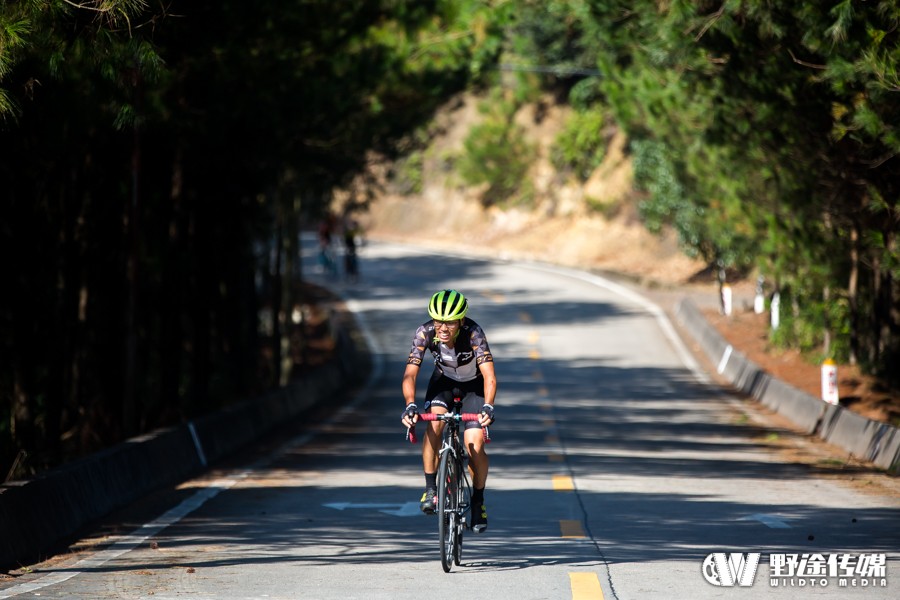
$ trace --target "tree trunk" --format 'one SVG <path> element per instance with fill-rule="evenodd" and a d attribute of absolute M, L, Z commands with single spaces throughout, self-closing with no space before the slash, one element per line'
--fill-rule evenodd
<path fill-rule="evenodd" d="M 291 350 L 292 320 L 291 316 L 293 309 L 295 297 L 295 270 L 297 262 L 296 251 L 298 243 L 298 216 L 295 210 L 289 210 L 285 216 L 284 257 L 285 265 L 283 270 L 285 279 L 282 286 L 281 312 L 278 317 L 282 324 L 281 335 L 279 340 L 281 360 L 279 385 L 286 386 L 290 378 L 293 362 L 293 356 Z"/>
<path fill-rule="evenodd" d="M 282 270 L 283 238 L 284 220 L 283 209 L 276 198 L 275 204 L 276 208 L 276 250 L 271 299 L 272 309 L 272 334 L 270 342 L 272 350 L 272 361 L 273 377 L 270 383 L 273 387 L 277 387 L 281 380 L 282 355 L 281 348 L 282 314 L 283 308 L 282 303 L 283 275 Z"/>
<path fill-rule="evenodd" d="M 829 306 L 831 302 L 831 287 L 827 283 L 823 288 L 823 303 L 824 307 L 823 314 L 824 321 L 823 342 L 823 355 L 826 357 L 830 357 L 831 353 L 832 333 L 832 324 L 829 315 Z"/>
<path fill-rule="evenodd" d="M 128 211 L 127 228 L 127 236 L 126 283 L 127 287 L 125 325 L 124 388 L 121 419 L 123 435 L 129 438 L 137 432 L 137 398 L 136 394 L 138 330 L 139 264 L 141 195 L 140 191 L 141 177 L 141 134 L 137 119 L 133 128 L 131 167 L 131 199 Z M 136 66 L 133 73 L 136 103 L 135 110 L 136 114 L 140 115 L 141 76 Z"/>
<path fill-rule="evenodd" d="M 75 364 L 78 346 L 76 340 L 78 329 L 78 299 L 82 285 L 77 274 L 80 270 L 77 261 L 81 253 L 76 238 L 75 230 L 78 219 L 73 216 L 74 204 L 87 202 L 86 197 L 80 197 L 77 173 L 72 173 L 72 180 L 76 185 L 60 186 L 59 201 L 60 219 L 59 224 L 59 254 L 56 277 L 57 285 L 53 321 L 53 340 L 49 344 L 51 360 L 44 403 L 42 412 L 44 433 L 41 450 L 44 460 L 49 464 L 56 464 L 60 457 L 61 420 L 66 401 L 73 397 L 77 403 L 77 394 L 73 386 L 73 378 L 77 368 Z"/>
<path fill-rule="evenodd" d="M 189 230 L 191 237 L 191 256 L 195 259 L 192 267 L 189 300 L 189 312 L 191 370 L 190 401 L 189 416 L 201 415 L 209 408 L 209 398 L 211 324 L 210 313 L 211 309 L 210 290 L 211 265 L 207 253 L 216 251 L 210 245 L 211 233 L 207 231 L 207 207 L 195 199 Z"/>
<path fill-rule="evenodd" d="M 13 393 L 11 411 L 11 435 L 15 451 L 34 452 L 36 440 L 36 434 L 34 422 L 34 408 L 32 399 L 28 391 L 29 387 L 25 373 L 25 369 L 22 365 L 17 363 L 14 367 Z"/>
<path fill-rule="evenodd" d="M 890 384 L 896 389 L 900 389 L 900 369 L 895 368 L 900 359 L 900 286 L 891 269 L 885 269 L 884 291 L 886 315 L 885 320 L 885 333 L 886 339 L 884 359 L 882 367 Z M 888 256 L 898 256 L 897 237 L 893 232 L 888 232 L 885 238 L 885 248 Z"/>
<path fill-rule="evenodd" d="M 872 253 L 871 262 L 873 289 L 871 305 L 872 303 L 871 336 L 871 341 L 868 345 L 867 357 L 870 363 L 875 364 L 879 363 L 883 354 L 883 349 L 884 339 L 882 335 L 884 319 L 883 310 L 883 275 L 880 255 L 877 251 Z"/>
<path fill-rule="evenodd" d="M 891 354 L 892 332 L 896 328 L 893 322 L 893 277 L 889 266 L 884 266 L 882 256 L 891 256 L 894 244 L 893 236 L 889 229 L 882 232 L 885 248 L 874 257 L 872 263 L 873 275 L 875 283 L 874 296 L 874 309 L 873 330 L 874 340 L 873 349 L 874 353 L 873 364 L 886 364 L 886 357 Z"/>
<path fill-rule="evenodd" d="M 850 269 L 847 292 L 848 296 L 850 327 L 849 338 L 849 361 L 851 365 L 857 365 L 860 349 L 860 342 L 859 287 L 860 251 L 859 247 L 860 241 L 859 227 L 855 220 L 851 227 L 850 236 L 851 243 L 850 252 Z"/>
<path fill-rule="evenodd" d="M 182 323 L 184 276 L 182 265 L 186 252 L 184 247 L 182 193 L 183 176 L 182 151 L 180 146 L 175 152 L 172 168 L 172 177 L 170 193 L 170 210 L 167 243 L 163 263 L 162 286 L 160 313 L 161 324 L 160 353 L 160 395 L 157 414 L 147 416 L 147 426 L 152 427 L 170 424 L 182 416 L 181 395 L 182 365 L 184 341 L 184 333 Z"/>

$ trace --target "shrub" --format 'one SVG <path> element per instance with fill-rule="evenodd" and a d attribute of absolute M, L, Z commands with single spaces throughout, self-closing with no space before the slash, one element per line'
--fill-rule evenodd
<path fill-rule="evenodd" d="M 586 181 L 602 161 L 605 153 L 606 144 L 601 132 L 605 117 L 600 109 L 595 108 L 590 110 L 580 111 L 573 113 L 556 139 L 551 155 L 551 161 L 558 171 L 565 172 L 572 172 L 582 182 Z"/>
<path fill-rule="evenodd" d="M 424 152 L 420 150 L 415 150 L 401 158 L 396 162 L 393 173 L 391 175 L 392 183 L 399 194 L 417 194 L 422 192 L 423 188 L 423 178 Z"/>
<path fill-rule="evenodd" d="M 489 184 L 482 201 L 487 205 L 503 203 L 517 196 L 527 197 L 528 187 L 525 183 L 528 170 L 535 157 L 535 148 L 525 140 L 524 130 L 513 122 L 511 116 L 500 113 L 488 114 L 484 122 L 472 128 L 464 142 L 464 151 L 459 161 L 459 172 L 464 182 L 470 185 Z"/>

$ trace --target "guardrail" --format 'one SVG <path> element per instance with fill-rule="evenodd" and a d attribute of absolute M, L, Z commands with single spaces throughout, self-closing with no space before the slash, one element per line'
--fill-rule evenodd
<path fill-rule="evenodd" d="M 891 425 L 867 419 L 843 407 L 827 403 L 772 376 L 731 346 L 705 318 L 693 302 L 686 298 L 679 302 L 675 309 L 676 316 L 684 327 L 696 340 L 707 356 L 723 375 L 740 391 L 759 400 L 762 404 L 785 416 L 805 432 L 844 449 L 857 458 L 870 462 L 892 474 L 897 474 L 900 469 L 900 429 Z"/>

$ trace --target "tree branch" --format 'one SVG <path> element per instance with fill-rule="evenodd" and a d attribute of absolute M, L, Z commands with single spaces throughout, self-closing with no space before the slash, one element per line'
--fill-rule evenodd
<path fill-rule="evenodd" d="M 826 65 L 819 65 L 800 60 L 796 57 L 792 51 L 788 47 L 788 51 L 791 56 L 793 61 L 797 64 L 811 68 L 817 69 L 822 70 L 828 69 Z"/>
<path fill-rule="evenodd" d="M 113 7 L 109 6 L 103 7 L 96 7 L 90 6 L 85 3 L 77 3 L 70 0 L 64 0 L 62 1 L 76 8 L 81 9 L 104 13 L 111 11 Z"/>
<path fill-rule="evenodd" d="M 712 14 L 707 22 L 694 39 L 695 42 L 699 42 L 700 40 L 705 34 L 718 20 L 724 13 L 725 7 L 724 3 L 716 12 Z"/>

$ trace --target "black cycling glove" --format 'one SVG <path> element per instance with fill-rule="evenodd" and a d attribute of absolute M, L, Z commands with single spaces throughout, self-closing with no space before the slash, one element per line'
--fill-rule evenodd
<path fill-rule="evenodd" d="M 418 414 L 418 409 L 415 403 L 411 403 L 406 405 L 406 407 L 401 414 L 401 421 L 404 417 L 408 417 L 411 421 L 414 417 L 414 416 Z"/>
<path fill-rule="evenodd" d="M 482 408 L 481 413 L 486 414 L 491 421 L 492 425 L 495 419 L 494 414 L 494 409 L 493 405 L 489 404 L 485 404 Z"/>

